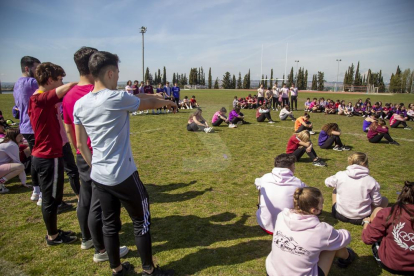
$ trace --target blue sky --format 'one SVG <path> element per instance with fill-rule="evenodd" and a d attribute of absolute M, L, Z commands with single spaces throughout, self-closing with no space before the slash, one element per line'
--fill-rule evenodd
<path fill-rule="evenodd" d="M 0 2 L 0 79 L 5 82 L 17 80 L 21 73 L 19 63 L 22 56 L 29 55 L 61 65 L 67 73 L 65 81 L 77 81 L 78 73 L 73 60 L 73 53 L 82 46 L 89 46 L 118 54 L 120 58 L 120 81 L 142 79 L 141 38 L 140 27 L 145 26 L 149 29 L 145 35 L 145 67 L 149 67 L 152 74 L 166 65 L 168 81 L 172 79 L 172 72 L 189 73 L 191 67 L 203 67 L 206 73 L 211 66 L 213 78 L 221 79 L 226 70 L 237 76 L 240 71 L 244 77 L 250 67 L 253 79 L 259 79 L 261 70 L 261 52 L 263 44 L 263 73 L 270 76 L 270 69 L 274 68 L 274 76 L 281 78 L 285 70 L 286 43 L 288 43 L 288 54 L 287 67 L 296 69 L 295 59 L 309 71 L 309 78 L 318 71 L 325 71 L 325 79 L 329 81 L 337 80 L 337 59 L 341 59 L 338 79 L 342 80 L 347 67 L 360 61 L 362 73 L 371 68 L 374 72 L 382 69 L 386 83 L 397 66 L 414 69 L 414 1 L 385 0 L 365 1 L 320 1 L 296 0 L 286 1 L 178 0 L 144 1 L 122 0 L 117 1 L 95 0 L 69 0 L 54 1 L 12 0 Z"/>

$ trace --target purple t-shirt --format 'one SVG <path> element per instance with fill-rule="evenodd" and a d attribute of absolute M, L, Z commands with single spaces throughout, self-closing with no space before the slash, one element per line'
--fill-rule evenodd
<path fill-rule="evenodd" d="M 235 110 L 232 110 L 229 114 L 229 119 L 228 117 L 229 121 L 232 121 L 234 118 L 239 116 Z"/>
<path fill-rule="evenodd" d="M 368 129 L 372 123 L 373 122 L 371 122 L 364 120 L 363 123 L 363 131 L 366 132 L 368 131 Z"/>
<path fill-rule="evenodd" d="M 329 137 L 329 136 L 324 130 L 320 130 L 322 131 L 319 133 L 318 144 L 320 146 L 322 146 L 326 141 Z"/>
<path fill-rule="evenodd" d="M 15 104 L 18 108 L 20 112 L 20 124 L 19 122 L 20 133 L 25 134 L 34 134 L 31 124 L 30 119 L 28 115 L 28 111 L 29 99 L 38 88 L 38 85 L 36 79 L 29 77 L 20 77 L 17 81 L 14 86 L 13 97 L 14 95 Z"/>

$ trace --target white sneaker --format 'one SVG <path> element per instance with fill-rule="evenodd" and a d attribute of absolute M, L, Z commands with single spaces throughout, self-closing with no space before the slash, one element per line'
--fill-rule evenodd
<path fill-rule="evenodd" d="M 274 121 L 269 121 L 268 123 L 272 124 L 276 123 Z"/>
<path fill-rule="evenodd" d="M 81 248 L 82 250 L 86 250 L 92 248 L 94 245 L 92 239 L 90 239 L 84 242 L 83 240 L 81 243 Z"/>
<path fill-rule="evenodd" d="M 35 201 L 37 201 L 39 198 L 39 194 L 34 192 L 33 192 L 31 196 L 30 200 Z"/>
<path fill-rule="evenodd" d="M 209 128 L 205 128 L 204 130 L 206 133 L 210 133 L 212 131 L 212 127 L 207 127 Z"/>
<path fill-rule="evenodd" d="M 40 196 L 37 202 L 37 206 L 42 206 L 42 199 Z"/>
<path fill-rule="evenodd" d="M 98 253 L 94 254 L 93 261 L 97 263 L 97 262 L 101 262 L 108 261 L 109 259 L 107 252 L 106 250 L 104 253 Z M 122 246 L 119 248 L 120 252 L 120 256 L 121 258 L 125 256 L 129 251 L 129 250 L 126 246 Z"/>
<path fill-rule="evenodd" d="M 148 114 L 150 112 L 147 110 L 146 109 L 145 114 Z"/>
<path fill-rule="evenodd" d="M 170 113 L 170 110 L 167 110 L 167 113 Z"/>
<path fill-rule="evenodd" d="M 315 135 L 315 132 L 313 131 L 308 132 L 312 135 Z"/>
<path fill-rule="evenodd" d="M 237 128 L 237 125 L 233 124 L 231 124 L 230 123 L 229 128 Z"/>
<path fill-rule="evenodd" d="M 4 194 L 9 192 L 9 189 L 6 188 L 4 184 L 0 184 L 0 194 Z"/>

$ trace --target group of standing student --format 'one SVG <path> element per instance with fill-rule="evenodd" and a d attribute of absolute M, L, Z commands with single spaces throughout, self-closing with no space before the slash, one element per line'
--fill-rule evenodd
<path fill-rule="evenodd" d="M 331 225 L 319 221 L 318 217 L 322 212 L 324 200 L 322 194 L 319 189 L 310 187 L 294 176 L 296 157 L 291 154 L 281 154 L 275 158 L 275 163 L 272 172 L 256 179 L 255 184 L 259 192 L 259 198 L 258 209 L 256 213 L 257 221 L 262 230 L 273 236 L 272 243 L 272 249 L 266 260 L 266 270 L 268 275 L 327 275 L 333 262 L 334 258 L 338 258 L 337 265 L 341 268 L 345 268 L 351 264 L 356 257 L 354 251 L 346 246 L 350 245 L 351 238 L 350 233 L 344 229 L 336 230 Z M 411 275 L 414 271 L 414 255 L 412 235 L 414 231 L 414 182 L 405 182 L 396 204 L 392 207 L 388 207 L 388 198 L 381 196 L 379 183 L 369 175 L 367 154 L 357 152 L 348 157 L 348 165 L 347 169 L 327 178 L 325 182 L 326 186 L 334 188 L 332 196 L 332 216 L 341 221 L 357 225 L 363 225 L 362 242 L 372 245 L 373 256 L 380 266 L 391 273 L 406 275 Z"/>
<path fill-rule="evenodd" d="M 23 135 L 17 130 L 9 130 L 0 147 L 7 146 L 13 153 L 13 163 L 17 146 L 25 135 L 28 142 L 32 147 L 32 167 L 31 171 L 34 190 L 32 198 L 42 193 L 41 202 L 43 218 L 47 230 L 46 245 L 51 246 L 72 243 L 77 240 L 74 232 L 58 229 L 57 216 L 58 207 L 62 202 L 64 178 L 63 174 L 65 149 L 66 144 L 62 138 L 63 126 L 58 122 L 62 111 L 69 140 L 77 149 L 77 163 L 82 184 L 79 191 L 77 215 L 82 234 L 81 250 L 95 247 L 93 261 L 98 262 L 109 260 L 113 275 L 126 275 L 132 268 L 128 262 L 121 264 L 120 259 L 128 253 L 128 248 L 119 244 L 119 232 L 121 228 L 120 214 L 121 202 L 127 211 L 133 222 L 135 239 L 143 268 L 143 275 L 172 275 L 174 271 L 166 271 L 154 266 L 152 258 L 149 203 L 148 194 L 139 177 L 132 155 L 129 139 L 129 112 L 159 108 L 166 106 L 174 111 L 178 108 L 174 102 L 146 94 L 134 94 L 116 90 L 118 78 L 118 56 L 89 47 L 82 47 L 73 56 L 80 75 L 79 83 L 70 83 L 63 85 L 64 69 L 58 65 L 48 62 L 42 63 L 33 57 L 24 57 L 21 63 L 24 76 L 15 84 L 16 104 L 19 108 Z M 8 165 L 13 174 L 21 174 L 22 164 L 16 166 Z M 0 158 L 5 158 L 0 151 Z M 63 98 L 63 106 L 59 105 Z M 118 158 L 119 154 L 126 158 Z M 25 180 L 21 177 L 23 185 Z"/>

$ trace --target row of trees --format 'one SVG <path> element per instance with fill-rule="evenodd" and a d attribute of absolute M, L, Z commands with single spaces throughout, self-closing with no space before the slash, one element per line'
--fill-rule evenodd
<path fill-rule="evenodd" d="M 301 67 L 296 74 L 295 76 L 294 73 L 293 67 L 292 67 L 288 76 L 287 82 L 285 83 L 285 75 L 283 75 L 282 82 L 282 86 L 285 84 L 289 87 L 294 83 L 299 90 L 303 90 L 307 89 L 307 87 L 308 71 Z M 269 82 L 269 86 L 268 85 L 268 76 L 263 74 L 262 75 L 262 80 L 259 82 L 265 87 L 269 87 L 273 87 L 273 84 L 278 85 L 278 78 L 274 79 L 273 74 L 273 69 L 271 69 L 270 77 Z"/>
<path fill-rule="evenodd" d="M 222 83 L 222 88 L 225 89 L 250 89 L 250 68 L 249 71 L 244 77 L 242 81 L 241 72 L 239 72 L 239 75 L 237 80 L 236 81 L 236 76 L 234 74 L 231 76 L 230 72 L 226 72 L 223 76 Z M 214 88 L 217 89 L 219 88 L 218 81 L 218 77 L 215 82 Z"/>
<path fill-rule="evenodd" d="M 311 90 L 315 90 L 322 91 L 324 90 L 324 84 L 326 80 L 324 78 L 324 72 L 322 72 L 318 71 L 318 73 L 313 75 L 312 79 Z"/>
<path fill-rule="evenodd" d="M 389 91 L 395 93 L 412 93 L 413 86 L 414 76 L 414 71 L 409 70 L 411 69 L 406 69 L 402 72 L 399 66 L 397 66 L 397 68 L 396 73 L 391 75 L 390 82 Z"/>

